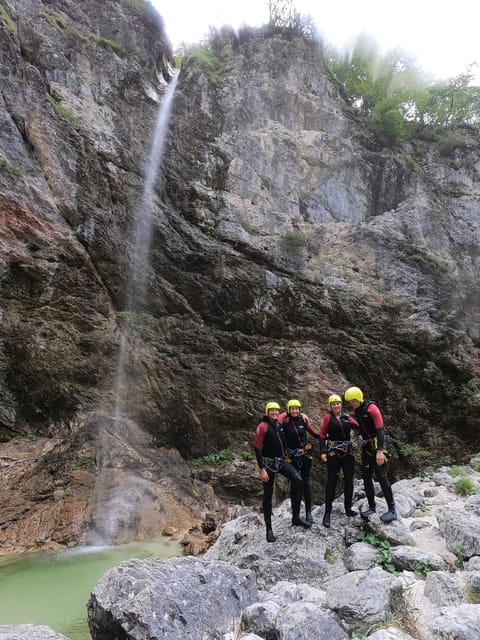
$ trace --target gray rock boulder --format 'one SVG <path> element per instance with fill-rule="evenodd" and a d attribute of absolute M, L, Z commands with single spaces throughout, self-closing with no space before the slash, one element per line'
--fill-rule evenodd
<path fill-rule="evenodd" d="M 437 513 L 437 517 L 439 524 L 439 530 L 446 540 L 449 549 L 454 552 L 459 550 L 464 559 L 474 556 L 480 555 L 480 538 L 478 534 L 480 530 L 480 516 L 473 511 L 468 511 L 455 507 L 451 507 Z"/>
<path fill-rule="evenodd" d="M 480 605 L 470 604 L 463 604 L 461 605 L 441 608 L 435 616 L 428 621 L 427 625 L 430 632 L 435 640 L 478 640 L 480 637 Z"/>
<path fill-rule="evenodd" d="M 378 567 L 365 571 L 355 571 L 329 581 L 327 585 L 327 600 L 328 606 L 339 614 L 341 618 L 350 624 L 366 621 L 370 623 L 384 621 L 386 614 L 390 611 L 393 594 L 401 595 L 402 589 L 402 583 L 398 578 Z"/>
<path fill-rule="evenodd" d="M 49 627 L 44 625 L 26 624 L 22 624 L 20 625 L 4 625 L 0 626 L 0 640 L 68 640 L 68 638 L 60 633 L 56 632 Z"/>
<path fill-rule="evenodd" d="M 253 571 L 244 571 L 223 562 L 207 562 L 188 557 L 178 559 L 131 560 L 120 564 L 106 574 L 95 587 L 87 604 L 90 632 L 94 640 L 110 640 L 117 637 L 126 640 L 188 640 L 219 640 L 235 630 L 242 610 L 259 599 Z"/>
<path fill-rule="evenodd" d="M 344 549 L 344 528 L 327 530 L 320 524 L 315 523 L 309 531 L 290 525 L 291 516 L 281 515 L 283 507 L 274 512 L 273 527 L 277 540 L 273 543 L 266 543 L 264 524 L 258 515 L 254 513 L 236 519 L 225 524 L 218 539 L 205 555 L 206 560 L 224 560 L 242 568 L 254 569 L 256 575 L 258 587 L 266 591 L 276 583 L 280 581 L 307 583 L 314 587 L 323 585 L 326 578 L 344 574 L 346 569 L 342 560 Z"/>

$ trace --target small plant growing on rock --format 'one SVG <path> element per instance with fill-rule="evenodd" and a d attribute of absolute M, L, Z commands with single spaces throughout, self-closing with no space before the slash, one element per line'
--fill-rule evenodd
<path fill-rule="evenodd" d="M 450 468 L 448 472 L 451 477 L 458 477 L 460 476 L 465 477 L 467 476 L 467 472 L 465 470 L 458 466 L 455 465 Z"/>
<path fill-rule="evenodd" d="M 420 578 L 425 579 L 431 571 L 437 571 L 441 570 L 441 566 L 439 563 L 433 562 L 426 560 L 421 560 L 419 561 L 413 561 L 410 566 L 411 570 Z"/>
<path fill-rule="evenodd" d="M 63 117 L 72 126 L 76 124 L 76 119 L 72 112 L 67 109 L 57 100 L 51 95 L 47 93 L 46 99 L 52 106 L 57 114 Z"/>
<path fill-rule="evenodd" d="M 10 16 L 4 7 L 0 3 L 0 17 L 5 23 L 7 27 L 12 33 L 16 34 L 17 32 L 17 27 L 15 23 Z"/>
<path fill-rule="evenodd" d="M 46 10 L 39 15 L 44 18 L 53 28 L 61 32 L 62 32 L 66 29 L 67 25 L 66 19 L 62 15 L 57 12 L 53 10 Z"/>
<path fill-rule="evenodd" d="M 192 66 L 192 68 L 200 72 L 204 72 L 213 84 L 219 84 L 225 71 L 225 65 L 223 61 L 215 51 L 200 47 L 191 52 L 188 58 L 188 64 Z"/>
<path fill-rule="evenodd" d="M 480 604 L 480 592 L 471 585 L 470 585 L 463 587 L 462 591 L 467 601 L 471 604 Z"/>
<path fill-rule="evenodd" d="M 462 477 L 455 486 L 455 489 L 458 494 L 465 496 L 474 495 L 480 493 L 480 486 L 475 481 L 470 478 L 466 477 Z"/>
<path fill-rule="evenodd" d="M 397 574 L 397 572 L 394 563 L 392 554 L 390 550 L 391 544 L 385 539 L 372 532 L 362 532 L 357 535 L 357 540 L 365 542 L 377 548 L 378 552 L 377 559 L 378 564 L 385 570 L 395 575 Z"/>
<path fill-rule="evenodd" d="M 0 158 L 0 172 L 6 173 L 7 174 L 12 178 L 16 178 L 21 176 L 22 175 L 21 171 L 11 164 L 6 160 Z"/>
<path fill-rule="evenodd" d="M 454 564 L 456 568 L 463 570 L 464 566 L 463 553 L 463 545 L 460 543 L 456 543 L 458 544 L 453 545 L 453 552 L 456 557 Z"/>
<path fill-rule="evenodd" d="M 225 461 L 231 460 L 233 458 L 233 454 L 227 450 L 222 450 L 215 453 L 209 454 L 195 459 L 191 461 L 191 467 L 199 467 L 205 465 L 218 465 Z"/>

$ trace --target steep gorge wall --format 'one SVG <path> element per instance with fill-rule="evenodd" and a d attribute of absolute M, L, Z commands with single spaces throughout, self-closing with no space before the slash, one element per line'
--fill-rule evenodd
<path fill-rule="evenodd" d="M 173 523 L 194 521 L 220 506 L 207 485 L 191 481 L 182 457 L 191 458 L 230 446 L 239 451 L 251 448 L 252 431 L 266 399 L 299 396 L 315 420 L 324 412 L 326 395 L 354 382 L 380 401 L 401 467 L 478 450 L 480 372 L 478 359 L 479 175 L 478 133 L 464 130 L 464 144 L 445 156 L 434 143 L 419 142 L 384 150 L 365 127 L 352 118 L 326 69 L 320 46 L 300 39 L 250 33 L 241 41 L 228 35 L 217 53 L 224 67 L 219 79 L 191 60 L 183 64 L 175 99 L 165 168 L 165 194 L 159 179 L 154 211 L 149 300 L 128 334 L 129 415 L 117 426 L 113 414 L 118 347 L 125 322 L 125 299 L 131 222 L 142 186 L 144 164 L 171 54 L 159 17 L 140 2 L 3 1 L 12 24 L 0 20 L 2 55 L 0 179 L 1 333 L 0 366 L 0 417 L 4 432 L 38 434 L 16 457 L 15 441 L 2 445 L 5 476 L 0 496 L 7 507 L 2 536 L 18 548 L 32 541 L 74 543 L 99 526 L 98 522 L 116 487 L 139 481 L 126 509 L 123 536 L 148 536 Z M 229 500 L 250 499 L 256 490 L 245 479 L 256 475 L 253 462 L 223 470 L 221 482 L 206 476 Z M 401 457 L 408 442 L 416 447 L 417 458 Z M 150 515 L 134 509 L 137 497 Z"/>

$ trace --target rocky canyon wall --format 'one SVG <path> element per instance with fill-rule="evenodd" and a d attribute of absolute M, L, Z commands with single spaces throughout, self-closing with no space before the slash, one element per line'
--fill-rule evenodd
<path fill-rule="evenodd" d="M 0 446 L 3 476 L 0 491 L 5 510 L 0 539 L 15 550 L 34 544 L 72 544 L 110 538 L 149 537 L 178 522 L 185 528 L 227 503 L 258 498 L 254 462 L 237 460 L 222 471 L 192 479 L 186 460 L 229 447 L 235 455 L 251 450 L 253 430 L 266 400 L 299 397 L 317 425 L 329 393 L 357 384 L 382 405 L 399 474 L 442 460 L 466 458 L 479 445 L 480 395 L 478 297 L 480 161 L 478 131 L 462 129 L 461 143 L 448 150 L 438 142 L 418 140 L 386 149 L 350 111 L 326 67 L 321 45 L 297 37 L 254 31 L 218 36 L 209 64 L 197 56 L 184 59 L 175 96 L 166 153 L 155 193 L 147 302 L 135 311 L 125 308 L 132 223 L 144 179 L 145 162 L 159 105 L 170 73 L 171 51 L 161 18 L 148 3 L 132 1 L 2 0 L 0 22 L 1 63 L 0 112 L 0 423 L 3 433 L 16 436 Z M 119 345 L 123 334 L 129 346 L 126 367 L 128 412 L 119 421 L 114 414 Z"/>

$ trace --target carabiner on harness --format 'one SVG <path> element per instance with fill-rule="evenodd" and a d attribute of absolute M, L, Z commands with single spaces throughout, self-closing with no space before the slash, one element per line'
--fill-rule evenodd
<path fill-rule="evenodd" d="M 263 462 L 266 469 L 272 473 L 277 474 L 280 470 L 284 463 L 284 461 L 282 458 L 278 457 L 271 458 L 263 457 Z"/>

